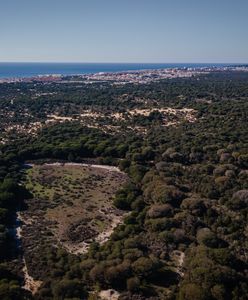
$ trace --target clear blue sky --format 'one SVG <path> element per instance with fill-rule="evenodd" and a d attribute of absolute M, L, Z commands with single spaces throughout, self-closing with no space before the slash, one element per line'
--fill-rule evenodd
<path fill-rule="evenodd" d="M 0 62 L 9 61 L 94 62 L 214 62 L 248 62 L 248 0 L 0 0 Z"/>

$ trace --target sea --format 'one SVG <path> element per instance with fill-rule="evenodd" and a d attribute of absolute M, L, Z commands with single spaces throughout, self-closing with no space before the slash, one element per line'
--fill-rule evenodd
<path fill-rule="evenodd" d="M 95 73 L 104 72 L 118 72 L 125 71 L 144 70 L 155 69 L 178 68 L 184 68 L 190 67 L 194 68 L 199 67 L 221 67 L 231 65 L 229 64 L 206 64 L 200 63 L 196 64 L 182 63 L 178 64 L 178 63 L 172 64 L 174 63 L 6 63 L 8 62 L 0 63 L 0 78 L 25 78 L 38 76 L 43 75 L 78 75 Z"/>

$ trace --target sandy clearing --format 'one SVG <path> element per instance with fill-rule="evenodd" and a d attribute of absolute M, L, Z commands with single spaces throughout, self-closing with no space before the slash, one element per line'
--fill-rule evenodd
<path fill-rule="evenodd" d="M 112 289 L 108 289 L 110 290 L 103 290 L 99 292 L 98 296 L 99 296 L 101 300 L 118 300 L 120 295 L 118 292 Z"/>

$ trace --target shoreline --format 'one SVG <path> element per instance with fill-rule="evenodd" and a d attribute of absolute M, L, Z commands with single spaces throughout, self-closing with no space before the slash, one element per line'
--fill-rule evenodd
<path fill-rule="evenodd" d="M 179 70 L 189 70 L 202 71 L 207 69 L 210 70 L 217 70 L 226 69 L 232 70 L 238 68 L 247 68 L 248 64 L 226 63 L 41 63 L 7 63 L 0 62 L 0 67 L 7 68 L 6 74 L 0 75 L 0 83 L 40 81 L 46 82 L 46 80 L 53 81 L 60 81 L 65 77 L 80 77 L 85 80 L 88 77 L 93 77 L 99 75 L 104 76 L 121 74 L 154 72 L 158 71 Z M 36 71 L 31 68 L 37 66 L 37 70 L 42 67 L 47 67 L 47 70 Z M 65 69 L 71 66 L 71 70 L 67 70 Z M 28 69 L 21 71 L 22 67 Z M 16 72 L 12 76 L 11 72 Z M 92 70 L 87 68 L 92 67 Z M 19 67 L 20 71 L 17 70 Z M 98 66 L 98 68 L 93 68 Z"/>

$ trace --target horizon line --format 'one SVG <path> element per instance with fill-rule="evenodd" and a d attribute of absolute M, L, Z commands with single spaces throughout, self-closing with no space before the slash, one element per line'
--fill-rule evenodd
<path fill-rule="evenodd" d="M 230 65 L 237 64 L 248 64 L 248 62 L 198 62 L 173 62 L 89 62 L 71 61 L 0 61 L 0 63 L 6 64 L 9 63 L 9 64 L 14 63 L 35 63 L 40 64 L 45 63 L 62 64 L 60 63 L 69 64 L 232 64 Z"/>

